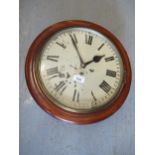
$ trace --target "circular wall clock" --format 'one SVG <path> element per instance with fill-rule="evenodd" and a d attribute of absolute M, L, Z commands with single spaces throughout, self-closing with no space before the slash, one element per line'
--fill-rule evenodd
<path fill-rule="evenodd" d="M 104 28 L 96 24 L 86 21 L 73 20 L 67 21 L 60 22 L 51 26 L 46 29 L 35 39 L 30 48 L 26 60 L 25 71 L 28 88 L 39 106 L 54 117 L 69 122 L 80 124 L 86 124 L 96 122 L 104 119 L 108 117 L 118 110 L 124 102 L 129 92 L 131 81 L 131 69 L 129 60 L 126 51 L 122 45 L 114 35 Z"/>

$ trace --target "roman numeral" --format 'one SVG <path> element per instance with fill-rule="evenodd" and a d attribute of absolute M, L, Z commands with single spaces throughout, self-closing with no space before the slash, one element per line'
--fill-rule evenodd
<path fill-rule="evenodd" d="M 60 82 L 57 86 L 56 84 L 55 91 L 58 92 L 59 90 L 61 96 L 62 94 L 67 87 L 64 81 L 60 81 Z"/>
<path fill-rule="evenodd" d="M 73 95 L 72 101 L 75 102 L 79 102 L 80 93 L 75 89 Z"/>
<path fill-rule="evenodd" d="M 110 91 L 111 87 L 107 82 L 103 80 L 103 82 L 98 86 L 107 93 Z"/>
<path fill-rule="evenodd" d="M 92 90 L 91 93 L 91 94 L 95 102 L 96 100 L 97 102 L 97 100 Z"/>
<path fill-rule="evenodd" d="M 116 72 L 111 70 L 107 70 L 106 73 L 106 75 L 113 77 L 116 77 Z"/>
<path fill-rule="evenodd" d="M 85 35 L 85 43 L 89 45 L 91 45 L 93 40 L 93 36 L 91 36 Z"/>
<path fill-rule="evenodd" d="M 55 43 L 65 49 L 67 47 L 62 43 L 57 42 Z"/>
<path fill-rule="evenodd" d="M 106 44 L 103 43 L 99 46 L 98 51 Z"/>
<path fill-rule="evenodd" d="M 75 34 L 69 34 L 69 35 L 74 42 L 75 43 L 77 44 L 78 42 L 77 38 Z"/>
<path fill-rule="evenodd" d="M 59 56 L 53 56 L 49 55 L 48 57 L 47 55 L 47 60 L 52 60 L 50 61 L 58 62 L 58 60 Z"/>
<path fill-rule="evenodd" d="M 47 69 L 47 75 L 51 75 L 59 73 L 58 71 L 58 67 L 53 67 L 55 68 L 51 68 Z"/>
<path fill-rule="evenodd" d="M 114 56 L 109 57 L 105 58 L 105 60 L 106 62 L 114 60 Z"/>

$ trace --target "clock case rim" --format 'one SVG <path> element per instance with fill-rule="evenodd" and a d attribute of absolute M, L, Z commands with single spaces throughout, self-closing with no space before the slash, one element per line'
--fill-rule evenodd
<path fill-rule="evenodd" d="M 79 20 L 72 20 L 68 21 L 63 21 L 50 26 L 43 31 L 33 42 L 29 49 L 26 59 L 25 66 L 25 71 L 26 81 L 30 92 L 33 97 L 38 105 L 45 111 L 51 115 L 57 118 L 71 123 L 82 124 L 87 124 L 99 121 L 104 119 L 110 116 L 114 113 L 121 107 L 125 100 L 129 92 L 131 83 L 131 68 L 128 56 L 126 51 L 123 46 L 120 42 L 113 34 L 103 27 L 91 22 Z M 48 39 L 57 32 L 63 29 L 69 28 L 70 27 L 82 27 L 92 29 L 106 36 L 116 47 L 121 57 L 123 62 L 124 74 L 124 80 L 123 78 L 124 83 L 123 86 L 120 91 L 119 94 L 112 103 L 105 107 L 100 109 L 100 110 L 88 113 L 78 113 L 67 111 L 58 106 L 48 99 L 42 91 L 38 81 L 37 79 L 36 64 L 36 58 L 38 58 L 38 56 L 43 46 Z"/>

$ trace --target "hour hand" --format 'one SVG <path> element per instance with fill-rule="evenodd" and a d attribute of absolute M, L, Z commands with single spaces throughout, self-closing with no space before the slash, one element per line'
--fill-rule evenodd
<path fill-rule="evenodd" d="M 95 56 L 93 57 L 93 61 L 96 63 L 100 61 L 105 55 L 100 55 L 102 56 Z"/>
<path fill-rule="evenodd" d="M 97 63 L 106 55 L 100 55 L 102 56 L 97 55 L 93 57 L 93 59 L 85 63 L 84 64 L 84 68 L 88 65 L 92 63 L 93 62 Z"/>

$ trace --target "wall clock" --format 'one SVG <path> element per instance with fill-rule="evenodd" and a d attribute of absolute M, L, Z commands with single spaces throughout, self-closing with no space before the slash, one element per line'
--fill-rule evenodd
<path fill-rule="evenodd" d="M 131 69 L 129 60 L 125 49 L 115 36 L 103 27 L 93 23 L 85 21 L 72 20 L 70 21 L 66 21 L 60 22 L 51 26 L 46 29 L 35 39 L 30 48 L 26 60 L 25 71 L 28 88 L 39 106 L 54 117 L 69 122 L 80 124 L 86 124 L 96 122 L 104 119 L 108 117 L 118 110 L 124 102 L 129 92 L 131 81 Z"/>

